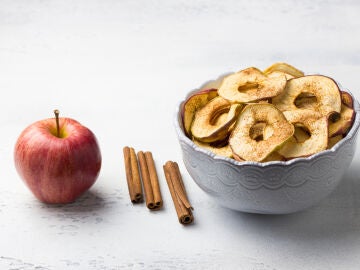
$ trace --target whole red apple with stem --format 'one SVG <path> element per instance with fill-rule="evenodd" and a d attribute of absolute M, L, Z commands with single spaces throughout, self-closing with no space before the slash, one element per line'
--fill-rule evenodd
<path fill-rule="evenodd" d="M 73 119 L 67 118 L 59 118 L 59 110 L 54 110 L 55 118 L 45 119 L 34 123 L 29 126 L 22 132 L 17 141 L 15 146 L 14 155 L 15 166 L 20 176 L 35 196 L 41 201 L 47 203 L 68 203 L 72 202 L 90 188 L 96 180 L 99 174 L 101 166 L 101 154 L 96 137 L 89 129 Z"/>

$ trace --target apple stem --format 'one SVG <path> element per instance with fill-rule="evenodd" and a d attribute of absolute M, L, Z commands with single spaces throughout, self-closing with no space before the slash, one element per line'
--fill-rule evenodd
<path fill-rule="evenodd" d="M 57 110 L 54 110 L 55 117 L 56 121 L 57 133 L 57 137 L 61 138 L 60 137 L 60 133 L 59 120 L 59 110 L 55 109 Z"/>

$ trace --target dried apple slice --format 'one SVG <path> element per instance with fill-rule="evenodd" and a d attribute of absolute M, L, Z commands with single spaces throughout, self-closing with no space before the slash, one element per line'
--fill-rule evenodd
<path fill-rule="evenodd" d="M 329 120 L 329 127 L 328 133 L 329 131 L 329 137 L 333 137 L 339 135 L 346 134 L 347 132 L 351 127 L 355 117 L 355 111 L 349 107 L 343 104 L 342 104 L 341 108 L 340 117 L 334 121 Z"/>
<path fill-rule="evenodd" d="M 228 144 L 221 146 L 215 146 L 214 144 L 201 142 L 195 139 L 194 138 L 194 143 L 199 146 L 212 152 L 217 155 L 232 158 L 233 156 L 232 151 L 229 145 L 230 144 Z"/>
<path fill-rule="evenodd" d="M 297 97 L 304 93 L 311 94 L 315 96 L 317 101 L 315 107 L 314 105 L 314 110 L 321 113 L 323 116 L 327 116 L 333 112 L 340 113 L 341 109 L 341 104 L 340 91 L 337 84 L 331 78 L 320 75 L 309 75 L 311 76 L 306 76 L 289 80 L 286 85 L 285 90 L 280 94 L 272 99 L 273 104 L 282 111 L 291 111 L 299 109 L 296 105 L 295 101 Z"/>
<path fill-rule="evenodd" d="M 295 78 L 295 77 L 291 75 L 284 72 L 278 71 L 274 71 L 265 75 L 267 75 L 267 76 L 271 78 L 271 77 L 275 77 L 280 76 L 280 75 L 285 76 L 286 79 L 289 80 Z"/>
<path fill-rule="evenodd" d="M 277 152 L 276 151 L 272 153 L 267 157 L 263 160 L 262 161 L 262 162 L 279 161 L 285 161 L 286 159 L 281 155 Z M 233 153 L 233 158 L 238 161 L 242 162 L 246 161 Z"/>
<path fill-rule="evenodd" d="M 276 107 L 271 104 L 249 104 L 242 111 L 229 138 L 229 144 L 234 154 L 241 159 L 255 161 L 263 161 L 273 152 L 282 146 L 294 133 L 294 126 L 288 122 L 282 112 L 277 109 Z M 267 130 L 265 137 L 263 134 L 263 139 L 256 140 L 250 137 L 250 131 L 254 125 L 258 125 L 258 123 L 266 123 L 265 130 Z"/>
<path fill-rule="evenodd" d="M 191 126 L 191 132 L 194 137 L 198 140 L 204 142 L 212 142 L 221 140 L 228 136 L 229 130 L 232 126 L 236 119 L 243 105 L 239 104 L 232 104 L 227 100 L 219 96 L 215 98 L 210 101 L 203 107 L 196 112 L 193 122 Z"/>
<path fill-rule="evenodd" d="M 327 149 L 330 149 L 342 139 L 343 139 L 343 136 L 342 135 L 339 135 L 332 137 L 328 139 L 328 144 Z"/>
<path fill-rule="evenodd" d="M 341 99 L 342 103 L 348 107 L 353 109 L 353 99 L 351 95 L 347 92 L 343 91 L 341 91 Z"/>
<path fill-rule="evenodd" d="M 290 140 L 284 144 L 282 148 L 277 151 L 287 159 L 299 157 L 306 157 L 326 149 L 328 144 L 328 121 L 326 116 L 317 117 L 318 115 L 311 110 L 297 110 L 295 111 L 285 111 L 284 114 L 288 121 L 293 124 L 305 128 L 310 135 L 309 138 L 304 141 Z"/>
<path fill-rule="evenodd" d="M 286 159 L 280 154 L 276 151 L 272 153 L 261 162 L 279 161 L 285 161 Z"/>
<path fill-rule="evenodd" d="M 279 63 L 275 63 L 264 70 L 264 74 L 269 75 L 276 72 L 280 72 L 286 74 L 287 79 L 296 78 L 304 76 L 304 73 L 293 66 L 283 62 L 277 62 Z"/>
<path fill-rule="evenodd" d="M 286 79 L 284 75 L 280 74 L 274 77 L 268 77 L 258 69 L 253 67 L 248 68 L 232 74 L 224 78 L 222 83 L 218 91 L 219 95 L 228 100 L 234 102 L 246 103 L 265 99 L 273 97 L 277 95 L 284 90 L 286 83 Z"/>
<path fill-rule="evenodd" d="M 183 104 L 181 113 L 182 117 L 183 124 L 186 135 L 190 137 L 191 130 L 191 125 L 194 118 L 195 112 L 202 107 L 209 101 L 216 97 L 218 95 L 217 93 L 217 89 L 206 89 L 208 90 L 203 90 L 196 93 L 189 97 Z"/>

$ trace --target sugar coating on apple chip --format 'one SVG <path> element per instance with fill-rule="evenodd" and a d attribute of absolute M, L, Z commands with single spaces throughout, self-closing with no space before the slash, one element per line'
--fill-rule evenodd
<path fill-rule="evenodd" d="M 193 137 L 200 141 L 205 142 L 213 142 L 221 140 L 228 136 L 229 130 L 232 126 L 236 119 L 242 107 L 242 104 L 232 104 L 227 100 L 219 96 L 213 99 L 195 113 L 195 116 L 191 128 L 191 133 Z"/>
<path fill-rule="evenodd" d="M 230 136 L 229 144 L 234 154 L 241 159 L 251 161 L 263 161 L 272 153 L 280 147 L 290 138 L 291 138 L 294 132 L 294 126 L 288 122 L 282 112 L 277 109 L 276 107 L 271 104 L 249 104 L 242 111 Z M 263 136 L 258 135 L 252 138 L 249 133 L 255 133 L 257 128 L 265 123 Z"/>
<path fill-rule="evenodd" d="M 305 94 L 308 95 L 312 95 L 316 97 L 316 104 L 312 104 L 313 109 L 318 112 L 325 116 L 326 116 L 334 112 L 340 113 L 341 109 L 341 102 L 340 91 L 337 84 L 331 79 L 327 77 L 319 75 L 309 75 L 311 76 L 306 76 L 289 80 L 286 85 L 285 90 L 277 96 L 272 99 L 273 104 L 282 111 L 293 111 L 299 109 L 304 109 L 296 106 L 296 99 L 300 96 Z"/>
<path fill-rule="evenodd" d="M 274 76 L 274 75 L 278 76 L 277 73 L 281 73 L 285 75 L 288 80 L 294 78 L 296 78 L 304 76 L 304 72 L 303 72 L 299 70 L 293 66 L 283 62 L 279 62 L 273 64 L 264 70 L 264 74 L 268 75 L 269 76 Z"/>
<path fill-rule="evenodd" d="M 209 101 L 217 96 L 217 89 L 207 89 L 198 92 L 192 95 L 183 103 L 181 115 L 182 115 L 182 119 L 184 128 L 186 135 L 190 137 L 191 129 L 191 125 L 196 111 L 204 106 Z"/>
<path fill-rule="evenodd" d="M 305 130 L 310 135 L 300 138 L 302 139 L 296 138 L 285 143 L 278 151 L 281 155 L 288 159 L 299 157 L 306 157 L 326 149 L 328 144 L 328 120 L 326 116 L 320 116 L 311 110 L 297 110 L 295 111 L 285 111 L 284 114 L 287 120 L 291 123 L 298 126 Z"/>
<path fill-rule="evenodd" d="M 219 95 L 228 100 L 232 102 L 236 102 L 245 103 L 252 102 L 269 98 L 276 96 L 284 90 L 286 83 L 286 78 L 283 74 L 279 74 L 279 76 L 270 77 L 266 76 L 263 72 L 256 68 L 251 67 L 232 74 L 224 78 L 222 83 L 218 91 Z"/>

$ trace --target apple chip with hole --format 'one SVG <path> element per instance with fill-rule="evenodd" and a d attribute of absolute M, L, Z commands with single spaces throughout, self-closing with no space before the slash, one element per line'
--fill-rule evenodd
<path fill-rule="evenodd" d="M 216 80 L 206 84 L 202 87 L 214 87 L 219 89 L 202 90 L 187 99 L 182 108 L 182 119 L 186 135 L 193 140 L 195 144 L 218 155 L 232 158 L 238 161 L 254 161 L 263 162 L 287 160 L 299 157 L 306 157 L 332 147 L 345 137 L 353 124 L 355 118 L 354 99 L 348 92 L 341 92 L 336 82 L 331 78 L 320 75 L 311 75 L 305 76 L 303 72 L 286 63 L 278 62 L 268 67 L 263 72 L 255 67 L 251 67 L 229 75 L 224 75 Z"/>
<path fill-rule="evenodd" d="M 282 111 L 291 111 L 304 108 L 298 107 L 300 102 L 296 99 L 311 98 L 311 106 L 316 111 L 320 113 L 324 116 L 327 116 L 335 112 L 340 114 L 341 108 L 341 102 L 340 91 L 337 84 L 331 78 L 319 75 L 309 75 L 311 76 L 306 76 L 289 80 L 286 85 L 285 90 L 279 95 L 273 98 L 272 102 L 276 107 Z M 315 98 L 317 102 L 313 102 Z"/>
<path fill-rule="evenodd" d="M 271 77 L 274 76 L 279 76 L 279 74 L 284 74 L 287 80 L 304 76 L 304 73 L 293 66 L 283 62 L 277 62 L 279 63 L 275 63 L 264 70 L 264 74 L 265 74 Z"/>
<path fill-rule="evenodd" d="M 251 161 L 263 161 L 271 154 L 282 146 L 294 133 L 294 126 L 288 122 L 282 112 L 280 111 L 274 106 L 270 104 L 249 104 L 242 111 L 230 136 L 229 144 L 235 156 L 241 159 Z M 258 134 L 262 126 L 264 126 L 263 131 L 266 130 L 266 134 L 261 135 Z"/>
<path fill-rule="evenodd" d="M 196 112 L 191 128 L 191 132 L 193 137 L 202 142 L 213 142 L 221 140 L 227 137 L 231 128 L 236 120 L 239 113 L 243 106 L 242 104 L 232 104 L 227 100 L 220 96 L 215 98 L 210 101 L 203 107 Z"/>
<path fill-rule="evenodd" d="M 284 114 L 288 121 L 295 126 L 294 139 L 287 142 L 283 146 L 278 152 L 287 159 L 299 157 L 306 157 L 326 149 L 328 144 L 328 122 L 327 117 L 315 113 L 311 110 L 298 110 L 294 111 L 285 111 Z"/>
<path fill-rule="evenodd" d="M 211 100 L 217 96 L 218 96 L 217 91 L 217 89 L 207 89 L 198 92 L 190 96 L 183 104 L 181 113 L 182 117 L 183 124 L 186 135 L 189 136 L 191 135 L 191 125 L 196 111 L 201 108 Z"/>
<path fill-rule="evenodd" d="M 219 95 L 228 100 L 232 102 L 247 103 L 270 98 L 280 94 L 284 90 L 286 83 L 286 77 L 282 74 L 278 74 L 278 76 L 269 77 L 257 68 L 251 67 L 232 74 L 224 78 L 222 83 L 218 90 Z"/>

